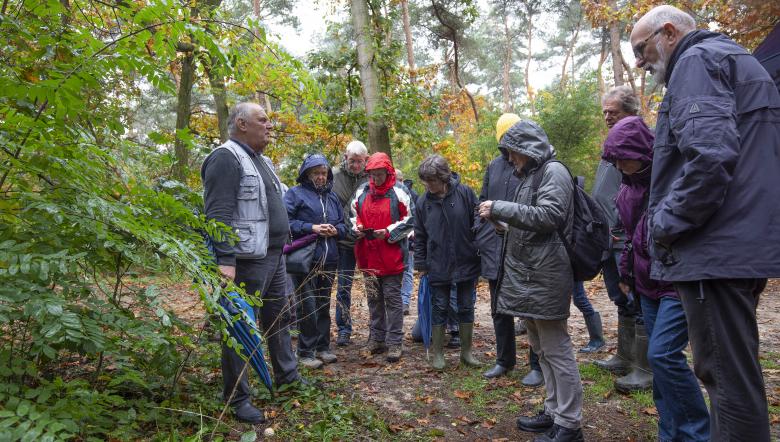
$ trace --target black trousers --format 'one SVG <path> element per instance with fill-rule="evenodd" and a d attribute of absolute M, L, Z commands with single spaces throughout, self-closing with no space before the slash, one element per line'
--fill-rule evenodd
<path fill-rule="evenodd" d="M 516 347 L 514 321 L 514 317 L 509 315 L 500 314 L 495 312 L 497 280 L 488 280 L 491 299 L 491 310 L 496 340 L 496 364 L 508 369 L 514 368 L 516 364 Z"/>
<path fill-rule="evenodd" d="M 331 320 L 330 315 L 331 293 L 336 271 L 336 264 L 324 266 L 307 275 L 292 274 L 295 290 L 295 297 L 297 304 L 296 308 L 299 333 L 298 340 L 298 357 L 315 357 L 315 352 L 330 351 L 330 332 Z"/>
<path fill-rule="evenodd" d="M 767 283 L 767 279 L 721 279 L 684 282 L 675 282 L 675 287 L 679 294 L 686 314 L 690 342 L 694 359 L 694 372 L 704 385 L 709 395 L 711 404 L 711 441 L 770 441 L 770 434 L 766 393 L 758 354 L 759 344 L 756 311 L 760 295 Z"/>
<path fill-rule="evenodd" d="M 285 261 L 280 249 L 269 249 L 266 258 L 257 260 L 237 260 L 235 284 L 245 284 L 245 292 L 250 293 L 260 292 L 263 303 L 262 307 L 254 309 L 258 323 L 263 329 L 263 337 L 268 346 L 271 359 L 276 386 L 298 380 L 297 361 L 292 348 L 288 325 L 289 320 Z M 222 348 L 223 396 L 226 401 L 232 396 L 229 403 L 235 407 L 250 399 L 250 388 L 248 382 L 248 374 L 254 371 L 248 365 L 244 371 L 246 363 L 233 349 L 226 346 L 223 341 Z"/>

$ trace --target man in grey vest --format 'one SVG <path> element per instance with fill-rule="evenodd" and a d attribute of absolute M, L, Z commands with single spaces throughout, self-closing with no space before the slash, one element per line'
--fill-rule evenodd
<path fill-rule="evenodd" d="M 228 126 L 230 140 L 213 151 L 204 161 L 201 172 L 203 184 L 206 217 L 219 221 L 233 228 L 238 238 L 233 246 L 228 242 L 215 242 L 216 257 L 221 274 L 239 284 L 243 284 L 248 293 L 262 294 L 263 306 L 256 309 L 256 316 L 263 327 L 272 362 L 276 385 L 282 385 L 300 380 L 295 356 L 292 349 L 285 309 L 287 305 L 286 268 L 282 250 L 289 237 L 288 217 L 283 200 L 283 186 L 274 171 L 273 164 L 263 153 L 270 140 L 271 122 L 261 106 L 254 103 L 239 103 L 230 112 Z M 222 344 L 223 395 L 232 407 L 237 420 L 253 424 L 265 422 L 264 413 L 252 405 L 245 363 L 235 351 Z"/>

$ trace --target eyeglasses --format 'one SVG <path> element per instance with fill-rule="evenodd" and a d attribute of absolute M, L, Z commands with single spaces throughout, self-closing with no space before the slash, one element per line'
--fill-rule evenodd
<path fill-rule="evenodd" d="M 659 34 L 664 28 L 661 26 L 651 34 L 644 40 L 633 47 L 633 51 L 634 55 L 637 60 L 644 59 L 644 51 L 650 39 Z"/>

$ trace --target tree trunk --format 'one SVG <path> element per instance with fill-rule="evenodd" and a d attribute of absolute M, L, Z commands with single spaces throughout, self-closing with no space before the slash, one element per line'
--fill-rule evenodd
<path fill-rule="evenodd" d="M 370 22 L 366 0 L 351 0 L 351 12 L 357 49 L 361 88 L 368 122 L 368 141 L 370 152 L 384 152 L 391 155 L 388 127 L 379 115 L 383 102 L 376 70 L 374 50 L 369 23 Z"/>
<path fill-rule="evenodd" d="M 573 37 L 567 48 L 562 68 L 560 87 L 561 89 L 565 88 L 567 79 L 567 75 L 566 71 L 569 60 L 571 60 L 572 68 L 574 67 L 574 55 L 573 55 L 576 44 L 578 40 L 578 35 L 580 31 L 582 23 L 582 15 L 577 23 Z"/>
<path fill-rule="evenodd" d="M 502 70 L 502 81 L 504 112 L 506 113 L 511 112 L 512 108 L 511 97 L 511 90 L 510 71 L 512 63 L 512 53 L 511 36 L 508 19 L 508 14 L 503 13 L 504 35 L 505 39 L 504 44 L 504 56 Z"/>
<path fill-rule="evenodd" d="M 229 112 L 227 103 L 226 88 L 224 78 L 214 67 L 214 61 L 212 58 L 210 67 L 206 71 L 209 81 L 213 98 L 214 99 L 220 137 L 222 143 L 226 142 L 228 138 L 228 116 Z"/>
<path fill-rule="evenodd" d="M 599 92 L 600 96 L 604 95 L 606 91 L 606 87 L 604 82 L 603 73 L 603 66 L 606 60 L 608 53 L 607 47 L 606 28 L 602 28 L 601 45 L 600 56 L 599 61 L 597 67 L 597 76 Z"/>
<path fill-rule="evenodd" d="M 620 86 L 624 84 L 624 74 L 622 60 L 623 60 L 620 47 L 621 35 L 620 23 L 619 20 L 615 20 L 609 23 L 610 45 L 612 57 L 613 70 L 615 83 L 615 86 Z M 617 8 L 615 0 L 610 0 L 609 5 L 612 10 L 616 12 Z"/>
<path fill-rule="evenodd" d="M 408 0 L 401 0 L 403 24 L 403 26 L 406 44 L 407 60 L 411 79 L 414 79 L 415 75 L 415 61 L 414 57 L 412 33 L 411 32 L 408 4 Z"/>
<path fill-rule="evenodd" d="M 530 67 L 532 55 L 533 20 L 532 13 L 530 6 L 527 10 L 528 14 L 527 18 L 528 24 L 526 31 L 527 43 L 527 57 L 525 69 L 525 84 L 527 97 L 529 101 L 531 113 L 534 117 L 536 114 L 534 92 L 530 84 Z"/>
<path fill-rule="evenodd" d="M 627 63 L 622 57 L 622 51 L 621 54 L 621 59 L 622 65 L 626 72 L 628 77 L 629 84 L 630 84 L 635 94 L 637 92 L 635 80 L 633 72 L 631 68 Z"/>
<path fill-rule="evenodd" d="M 173 178 L 185 184 L 188 173 L 189 165 L 189 154 L 188 147 L 183 139 L 179 136 L 178 131 L 188 129 L 191 115 L 191 94 L 194 81 L 194 74 L 195 68 L 194 59 L 194 55 L 192 51 L 185 53 L 181 60 L 181 72 L 177 97 L 176 118 L 176 125 L 175 127 L 177 132 L 175 142 L 175 161 L 173 167 Z"/>

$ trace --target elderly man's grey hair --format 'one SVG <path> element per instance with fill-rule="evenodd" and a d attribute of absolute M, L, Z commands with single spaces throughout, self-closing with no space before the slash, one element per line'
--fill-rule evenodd
<path fill-rule="evenodd" d="M 354 140 L 347 144 L 345 152 L 345 156 L 357 155 L 364 156 L 368 155 L 368 151 L 364 143 L 358 140 Z"/>
<path fill-rule="evenodd" d="M 639 100 L 631 87 L 626 85 L 611 88 L 602 96 L 602 107 L 608 101 L 616 100 L 619 103 L 624 112 L 631 115 L 638 115 L 640 108 L 640 104 Z"/>
<path fill-rule="evenodd" d="M 422 181 L 430 181 L 437 180 L 445 183 L 449 182 L 452 172 L 446 159 L 440 155 L 437 154 L 433 154 L 424 159 L 418 169 L 418 175 Z"/>
<path fill-rule="evenodd" d="M 662 5 L 652 9 L 642 18 L 648 22 L 652 30 L 658 29 L 666 23 L 671 23 L 681 32 L 685 34 L 696 29 L 696 23 L 692 16 L 677 8 L 669 5 Z"/>
<path fill-rule="evenodd" d="M 251 102 L 242 102 L 237 104 L 230 110 L 228 118 L 228 136 L 234 136 L 237 130 L 236 124 L 238 119 L 247 120 L 251 113 L 251 111 L 259 105 L 255 103 Z"/>

